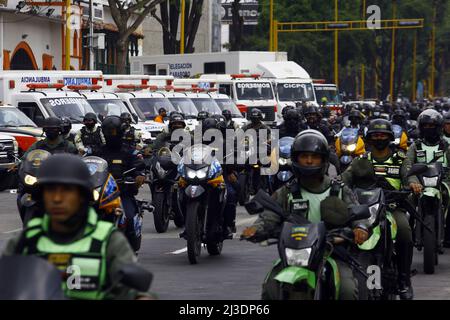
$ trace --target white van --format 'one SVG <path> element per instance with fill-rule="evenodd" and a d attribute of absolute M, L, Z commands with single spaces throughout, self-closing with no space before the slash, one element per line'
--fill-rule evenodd
<path fill-rule="evenodd" d="M 235 103 L 243 115 L 247 116 L 253 108 L 257 108 L 261 110 L 263 114 L 263 122 L 269 125 L 276 125 L 277 116 L 277 103 L 271 81 L 266 79 L 260 79 L 260 75 L 256 74 L 246 75 L 247 74 L 224 75 L 207 74 L 200 77 L 204 82 L 212 82 L 216 84 L 220 93 L 228 95 Z"/>
<path fill-rule="evenodd" d="M 321 106 L 325 100 L 329 109 L 341 114 L 343 105 L 339 92 L 338 87 L 334 84 L 328 84 L 323 80 L 314 80 L 314 89 L 317 101 Z"/>
<path fill-rule="evenodd" d="M 184 91 L 180 90 L 174 91 L 173 90 L 169 91 L 161 92 L 170 102 L 175 110 L 176 111 L 182 114 L 185 120 L 186 125 L 189 131 L 193 131 L 198 124 L 197 116 L 198 114 L 198 110 L 192 100 L 188 97 L 188 93 Z"/>
<path fill-rule="evenodd" d="M 82 126 L 82 120 L 85 114 L 94 111 L 85 98 L 80 93 L 72 91 L 66 89 L 73 86 L 84 85 L 95 85 L 102 79 L 102 73 L 99 71 L 36 71 L 3 71 L 0 75 L 0 100 L 5 104 L 13 105 L 18 108 L 41 128 L 45 119 L 51 116 L 62 117 L 68 117 L 72 122 L 72 132 L 78 131 Z"/>
<path fill-rule="evenodd" d="M 225 94 L 221 94 L 215 91 L 213 91 L 208 93 L 215 101 L 223 112 L 225 109 L 230 111 L 232 116 L 232 119 L 236 125 L 236 129 L 241 128 L 248 122 L 246 118 L 245 118 L 237 107 L 233 100 Z"/>

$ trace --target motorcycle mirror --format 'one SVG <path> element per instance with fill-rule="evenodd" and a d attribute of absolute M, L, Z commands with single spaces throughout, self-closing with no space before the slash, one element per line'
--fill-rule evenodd
<path fill-rule="evenodd" d="M 139 266 L 135 264 L 127 264 L 122 267 L 119 272 L 122 276 L 121 283 L 129 287 L 142 292 L 148 291 L 149 288 L 153 279 L 153 274 Z"/>
<path fill-rule="evenodd" d="M 349 222 L 357 221 L 358 220 L 362 220 L 370 218 L 370 214 L 369 207 L 366 205 L 355 205 L 351 207 L 350 208 L 350 217 Z"/>
<path fill-rule="evenodd" d="M 408 172 L 407 174 L 408 178 L 410 176 L 419 175 L 427 171 L 428 167 L 426 164 L 418 163 L 416 164 L 414 164 Z"/>
<path fill-rule="evenodd" d="M 264 208 L 259 202 L 255 201 L 252 200 L 252 201 L 245 203 L 244 205 L 247 211 L 250 215 L 254 215 L 262 213 L 264 210 Z"/>

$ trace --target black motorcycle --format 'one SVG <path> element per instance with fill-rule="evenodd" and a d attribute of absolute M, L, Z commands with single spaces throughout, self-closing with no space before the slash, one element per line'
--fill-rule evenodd
<path fill-rule="evenodd" d="M 150 188 L 152 195 L 152 203 L 154 207 L 154 222 L 155 228 L 158 233 L 163 233 L 167 231 L 170 220 L 174 220 L 175 225 L 180 228 L 184 226 L 184 217 L 178 205 L 177 197 L 178 191 L 178 184 L 177 182 L 179 177 L 176 164 L 172 161 L 170 148 L 161 148 L 155 157 L 150 172 Z"/>

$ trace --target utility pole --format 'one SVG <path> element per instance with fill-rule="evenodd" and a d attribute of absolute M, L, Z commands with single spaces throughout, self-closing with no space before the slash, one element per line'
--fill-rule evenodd
<path fill-rule="evenodd" d="M 338 60 L 338 30 L 335 30 L 334 33 L 334 81 L 336 86 L 339 86 L 339 79 Z M 338 20 L 338 0 L 335 0 L 335 22 L 339 21 Z"/>
<path fill-rule="evenodd" d="M 391 56 L 390 77 L 390 101 L 392 104 L 394 97 L 394 85 L 395 65 L 395 50 L 396 34 L 396 30 L 392 28 L 392 37 Z M 395 20 L 396 16 L 396 0 L 393 0 L 393 18 L 391 19 Z"/>
<path fill-rule="evenodd" d="M 269 39 L 269 51 L 275 51 L 274 47 L 274 0 L 270 0 L 270 20 Z"/>
<path fill-rule="evenodd" d="M 412 83 L 412 101 L 414 102 L 416 99 L 417 75 L 417 31 L 416 31 L 414 35 L 413 50 L 413 69 L 412 74 L 413 78 Z"/>
<path fill-rule="evenodd" d="M 66 0 L 66 14 L 65 43 L 65 68 L 66 70 L 70 70 L 71 52 L 71 40 L 70 42 L 71 36 L 70 20 L 71 14 L 71 0 Z"/>
<path fill-rule="evenodd" d="M 185 48 L 185 0 L 181 0 L 181 19 L 180 38 L 180 54 L 184 54 Z"/>
<path fill-rule="evenodd" d="M 93 0 L 89 0 L 89 70 L 93 70 L 95 69 L 94 58 L 95 60 L 94 47 L 94 28 L 93 21 L 94 11 Z"/>

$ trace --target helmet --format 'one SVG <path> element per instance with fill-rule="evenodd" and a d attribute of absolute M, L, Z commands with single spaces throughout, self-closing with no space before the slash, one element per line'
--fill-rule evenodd
<path fill-rule="evenodd" d="M 226 109 L 225 108 L 222 112 L 222 114 L 225 118 L 228 121 L 232 119 L 232 114 L 230 110 Z"/>
<path fill-rule="evenodd" d="M 419 116 L 417 121 L 418 121 L 419 130 L 421 138 L 430 143 L 437 143 L 439 140 L 442 132 L 444 120 L 442 115 L 434 109 L 425 109 Z M 435 126 L 435 128 L 424 128 L 425 124 L 430 124 Z"/>
<path fill-rule="evenodd" d="M 395 109 L 392 115 L 392 122 L 395 124 L 403 124 L 403 123 L 406 119 L 406 114 L 404 110 L 399 108 L 398 108 L 396 109 Z"/>
<path fill-rule="evenodd" d="M 320 113 L 317 107 L 315 106 L 310 106 L 306 107 L 303 111 L 304 116 L 306 117 L 306 116 L 311 114 L 315 114 L 319 115 Z"/>
<path fill-rule="evenodd" d="M 204 132 L 208 130 L 209 129 L 217 129 L 217 125 L 218 123 L 216 119 L 212 117 L 211 117 L 204 119 L 202 122 L 202 131 Z"/>
<path fill-rule="evenodd" d="M 209 117 L 209 113 L 206 111 L 200 111 L 199 113 L 198 111 L 197 119 L 198 121 L 202 121 L 207 118 Z"/>
<path fill-rule="evenodd" d="M 330 152 L 327 140 L 323 134 L 316 130 L 309 129 L 299 133 L 295 138 L 291 150 L 291 158 L 293 171 L 297 178 L 300 178 L 301 176 L 324 175 L 328 167 Z M 299 164 L 297 159 L 300 154 L 306 152 L 314 153 L 321 155 L 323 159 L 322 163 L 320 167 L 304 167 Z"/>
<path fill-rule="evenodd" d="M 37 185 L 39 188 L 48 184 L 62 184 L 75 185 L 80 187 L 90 196 L 92 196 L 92 187 L 89 169 L 83 160 L 77 156 L 69 154 L 55 154 L 43 161 L 37 175 Z"/>
<path fill-rule="evenodd" d="M 50 117 L 46 119 L 45 120 L 43 126 L 43 130 L 47 137 L 52 140 L 56 139 L 61 133 L 62 131 L 62 122 L 59 118 L 55 117 Z"/>
<path fill-rule="evenodd" d="M 72 128 L 72 124 L 69 118 L 65 117 L 61 117 L 61 122 L 62 124 L 61 129 L 62 127 L 62 133 L 64 136 L 70 133 L 70 132 Z"/>
<path fill-rule="evenodd" d="M 181 114 L 177 113 L 172 113 L 169 120 L 169 126 L 168 124 L 169 130 L 171 132 L 176 129 L 180 129 L 183 128 L 183 130 L 186 126 L 184 119 Z M 175 125 L 175 129 L 174 127 Z"/>
<path fill-rule="evenodd" d="M 448 113 L 445 113 L 444 118 L 444 122 L 445 124 L 449 124 L 450 122 L 450 112 L 446 112 Z"/>
<path fill-rule="evenodd" d="M 105 118 L 102 123 L 102 131 L 104 135 L 105 139 L 107 143 L 116 145 L 117 146 L 122 139 L 123 135 L 123 130 L 122 123 L 120 117 L 114 115 L 110 115 Z"/>
<path fill-rule="evenodd" d="M 160 114 L 164 112 L 167 112 L 165 108 L 163 107 L 162 107 L 158 109 L 158 113 Z"/>
<path fill-rule="evenodd" d="M 294 109 L 294 107 L 290 105 L 286 106 L 282 109 L 282 116 L 285 121 L 286 119 L 285 117 L 288 111 Z"/>
<path fill-rule="evenodd" d="M 96 124 L 97 120 L 97 117 L 95 113 L 89 112 L 90 113 L 86 113 L 83 119 L 83 121 L 94 121 Z"/>
<path fill-rule="evenodd" d="M 257 108 L 254 108 L 250 111 L 249 115 L 249 119 L 252 121 L 261 121 L 263 118 L 262 112 L 261 110 Z"/>
<path fill-rule="evenodd" d="M 375 119 L 371 121 L 370 121 L 366 134 L 366 138 L 370 139 L 370 135 L 374 133 L 385 133 L 389 135 L 392 141 L 393 139 L 394 141 L 394 134 L 393 132 L 391 123 L 387 120 L 383 119 Z"/>
<path fill-rule="evenodd" d="M 418 117 L 420 113 L 420 109 L 418 105 L 412 105 L 408 110 L 410 117 L 411 120 L 417 120 Z"/>
<path fill-rule="evenodd" d="M 120 119 L 122 123 L 127 122 L 131 123 L 132 122 L 132 118 L 130 113 L 126 112 L 124 112 L 120 115 Z"/>
<path fill-rule="evenodd" d="M 291 109 L 287 111 L 285 115 L 285 121 L 299 121 L 300 119 L 300 115 L 297 110 L 293 109 Z"/>

